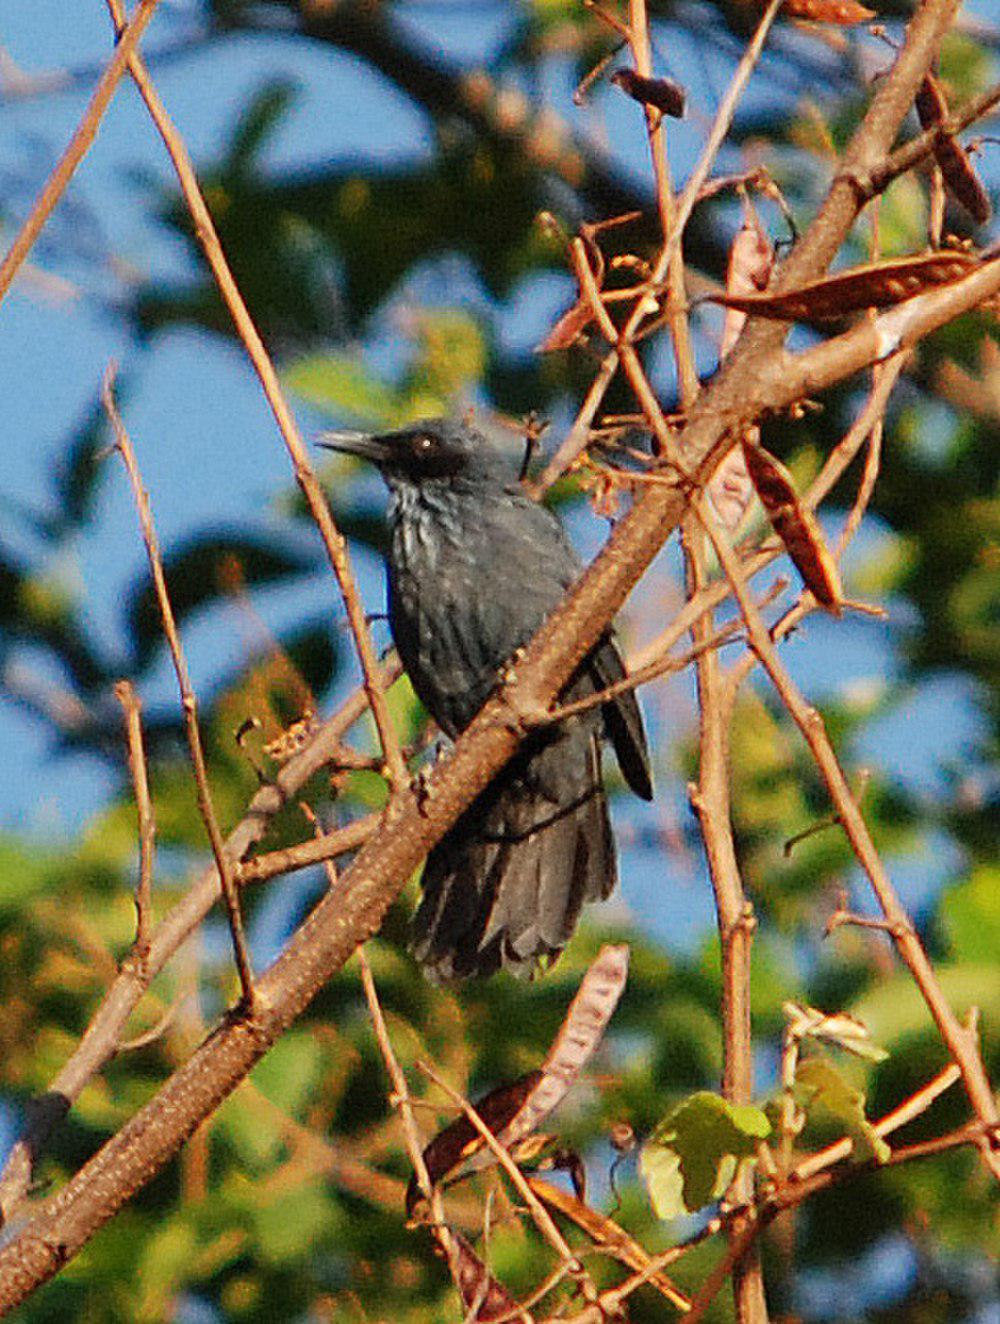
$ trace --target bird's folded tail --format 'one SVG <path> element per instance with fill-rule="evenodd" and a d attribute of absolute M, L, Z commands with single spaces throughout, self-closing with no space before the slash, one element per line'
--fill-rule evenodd
<path fill-rule="evenodd" d="M 574 932 L 583 904 L 610 896 L 617 879 L 614 845 L 601 776 L 599 743 L 595 730 L 574 724 L 575 728 L 550 733 L 542 745 L 530 740 L 506 771 L 479 796 L 428 856 L 422 879 L 423 894 L 413 925 L 413 951 L 431 979 L 442 982 L 493 974 L 502 967 L 526 977 L 559 954 Z"/>

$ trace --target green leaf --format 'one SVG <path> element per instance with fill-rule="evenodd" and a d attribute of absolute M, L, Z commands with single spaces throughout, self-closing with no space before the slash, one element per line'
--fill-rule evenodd
<path fill-rule="evenodd" d="M 255 1068 L 253 1074 L 254 1084 L 273 1102 L 287 1112 L 294 1112 L 306 1101 L 321 1075 L 323 1067 L 322 1050 L 315 1037 L 307 1030 L 289 1032 L 281 1038 Z"/>
<path fill-rule="evenodd" d="M 824 1056 L 815 1056 L 800 1061 L 796 1070 L 795 1093 L 797 1101 L 810 1118 L 825 1114 L 842 1125 L 853 1141 L 852 1160 L 858 1162 L 874 1159 L 883 1163 L 891 1152 L 888 1145 L 875 1132 L 864 1111 L 865 1095 L 850 1084 L 830 1059 Z"/>
<path fill-rule="evenodd" d="M 1000 867 L 986 865 L 975 870 L 966 881 L 944 893 L 941 904 L 941 918 L 950 948 L 955 956 L 970 962 L 993 963 L 1000 948 Z"/>
<path fill-rule="evenodd" d="M 332 1206 L 322 1186 L 316 1181 L 284 1193 L 280 1197 L 251 1210 L 261 1256 L 272 1263 L 287 1263 L 311 1258 L 311 1248 L 324 1232 L 330 1229 L 333 1218 Z"/>
<path fill-rule="evenodd" d="M 714 1093 L 701 1091 L 683 1102 L 661 1122 L 644 1148 L 640 1160 L 640 1169 L 650 1191 L 650 1197 L 660 1217 L 674 1217 L 679 1212 L 693 1212 L 721 1195 L 731 1180 L 737 1161 L 755 1156 L 757 1141 L 771 1134 L 771 1126 L 762 1110 L 752 1105 L 732 1105 Z M 674 1172 L 679 1174 L 681 1184 L 679 1203 Z"/>
<path fill-rule="evenodd" d="M 676 1151 L 658 1142 L 650 1141 L 642 1147 L 639 1160 L 639 1170 L 646 1186 L 656 1216 L 665 1221 L 683 1216 L 688 1210 L 683 1197 L 684 1182 L 680 1169 L 680 1158 Z"/>
<path fill-rule="evenodd" d="M 368 369 L 354 354 L 322 354 L 301 359 L 284 374 L 288 387 L 305 401 L 338 417 L 345 416 L 362 425 L 378 428 L 389 428 L 400 422 L 405 411 L 395 389 Z"/>

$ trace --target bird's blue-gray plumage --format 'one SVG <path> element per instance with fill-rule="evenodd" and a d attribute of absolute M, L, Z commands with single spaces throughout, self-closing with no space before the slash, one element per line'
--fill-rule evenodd
<path fill-rule="evenodd" d="M 496 686 L 504 665 L 535 633 L 582 569 L 555 515 L 529 498 L 514 478 L 509 460 L 467 423 L 436 418 L 388 435 L 330 434 L 325 444 L 369 457 L 377 463 L 390 489 L 389 616 L 394 641 L 415 691 L 443 730 L 452 737 L 467 726 Z M 617 882 L 615 850 L 601 778 L 601 731 L 611 737 L 626 782 L 647 800 L 652 795 L 645 734 L 634 692 L 628 691 L 603 705 L 531 734 L 515 756 L 430 853 L 423 872 L 423 897 L 414 921 L 414 951 L 433 977 L 445 980 L 492 973 L 502 966 L 528 973 L 566 946 L 585 902 L 608 897 Z M 622 679 L 626 670 L 609 631 L 577 670 L 560 699 L 570 702 Z"/>

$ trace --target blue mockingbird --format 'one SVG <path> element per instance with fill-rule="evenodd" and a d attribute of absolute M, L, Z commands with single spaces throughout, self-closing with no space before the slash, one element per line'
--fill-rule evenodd
<path fill-rule="evenodd" d="M 416 694 L 450 738 L 467 726 L 497 685 L 504 664 L 531 638 L 580 572 L 580 563 L 555 515 L 529 498 L 517 480 L 510 458 L 466 421 L 433 418 L 384 435 L 349 432 L 325 433 L 321 445 L 370 459 L 378 466 L 391 494 L 388 563 L 389 620 L 394 641 Z M 609 897 L 617 881 L 616 855 L 601 777 L 601 733 L 611 737 L 625 781 L 644 800 L 652 797 L 647 744 L 636 696 L 630 689 L 602 705 L 530 733 L 514 757 L 430 853 L 424 868 L 422 900 L 414 919 L 414 952 L 431 977 L 439 981 L 493 973 L 503 966 L 527 974 L 562 950 L 572 934 L 584 902 Z M 624 678 L 625 667 L 610 630 L 587 656 L 561 694 L 562 702 L 577 700 Z"/>

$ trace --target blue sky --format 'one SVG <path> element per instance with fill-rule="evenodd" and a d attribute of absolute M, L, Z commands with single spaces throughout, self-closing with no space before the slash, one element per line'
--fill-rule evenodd
<path fill-rule="evenodd" d="M 182 274 L 188 258 L 148 220 L 135 168 L 170 178 L 161 147 L 132 89 L 123 85 L 72 190 L 84 253 L 63 272 L 78 285 L 55 294 L 37 279 L 22 277 L 0 310 L 0 360 L 4 365 L 5 423 L 3 534 L 17 546 L 22 536 L 11 503 L 44 506 L 52 470 L 73 424 L 93 399 L 106 363 L 115 358 L 133 383 L 126 413 L 165 546 L 208 524 L 283 530 L 287 523 L 274 497 L 291 486 L 288 464 L 255 378 L 233 345 L 200 333 L 174 330 L 139 348 L 103 301 L 117 288 L 105 259 L 141 274 Z M 157 83 L 197 162 L 215 155 L 247 99 L 266 81 L 286 73 L 302 85 L 302 96 L 271 147 L 273 162 L 302 164 L 360 153 L 385 159 L 425 151 L 427 127 L 422 117 L 352 59 L 274 38 L 241 38 L 156 69 Z M 94 759 L 53 754 L 33 718 L 0 699 L 0 827 L 70 837 L 103 802 L 114 779 Z M 121 640 L 122 593 L 144 567 L 143 553 L 123 476 L 112 463 L 104 479 L 95 523 L 49 572 L 79 595 L 104 638 Z M 978 727 L 965 682 L 941 678 L 908 700 L 901 711 L 868 734 L 859 756 L 928 790 L 936 784 L 940 762 L 961 758 Z M 786 650 L 790 666 L 813 695 L 893 682 L 899 617 L 885 624 L 865 618 L 840 624 L 814 619 Z M 26 75 L 107 56 L 108 27 L 103 7 L 7 0 L 0 15 L 0 42 Z M 79 117 L 86 91 L 7 102 L 0 117 L 0 169 L 11 214 L 23 214 Z M 656 910 L 665 933 L 693 933 L 709 920 L 706 896 L 693 876 L 664 907 L 659 863 L 636 855 L 627 869 L 626 902 Z M 237 666 L 246 646 L 238 631 L 215 618 L 210 626 L 194 623 L 185 639 L 196 687 Z M 514 7 L 477 7 L 472 22 L 435 7 L 451 57 L 470 61 L 488 53 Z M 668 70 L 693 85 L 693 114 L 678 133 L 677 173 L 683 179 L 713 105 L 713 71 L 686 65 L 684 50 L 669 51 Z M 338 617 L 331 581 L 319 576 L 293 593 L 267 593 L 258 605 L 273 628 L 329 605 Z M 619 97 L 602 108 L 606 136 L 630 172 L 645 172 L 645 145 L 631 104 Z M 564 297 L 546 281 L 496 312 L 502 334 L 526 337 Z M 149 53 L 198 12 L 193 4 L 164 5 L 146 40 Z M 908 879 L 916 900 L 955 860 L 908 861 Z M 670 690 L 669 713 L 681 728 L 690 720 L 690 685 L 682 679 Z M 164 663 L 152 678 L 145 698 L 150 705 L 172 701 L 172 681 Z M 365 595 L 376 610 L 381 604 L 380 570 L 369 559 L 362 566 Z M 565 102 L 568 74 L 555 67 L 552 93 Z M 863 558 L 878 542 L 872 529 L 852 555 Z M 599 528 L 580 528 L 583 544 L 593 549 Z M 300 418 L 308 434 L 317 421 L 304 409 Z M 38 262 L 51 274 L 56 269 L 43 249 Z M 429 21 L 413 6 L 413 29 Z M 675 814 L 685 813 L 677 786 Z"/>

